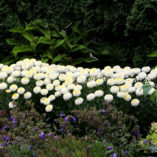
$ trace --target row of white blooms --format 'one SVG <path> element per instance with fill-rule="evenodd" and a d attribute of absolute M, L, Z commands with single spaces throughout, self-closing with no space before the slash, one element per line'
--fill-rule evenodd
<path fill-rule="evenodd" d="M 23 61 L 19 61 L 15 64 L 8 66 L 0 64 L 0 90 L 6 91 L 7 93 L 12 94 L 12 100 L 9 104 L 9 108 L 14 108 L 15 104 L 14 102 L 18 100 L 21 95 L 25 99 L 30 99 L 33 93 L 36 94 L 40 94 L 41 96 L 40 103 L 46 105 L 45 110 L 48 112 L 52 111 L 53 107 L 52 103 L 57 97 L 62 96 L 65 101 L 69 100 L 73 97 L 75 99 L 74 103 L 77 105 L 81 105 L 85 101 L 91 101 L 98 97 L 103 99 L 107 102 L 111 102 L 115 96 L 123 99 L 126 101 L 130 101 L 132 106 L 136 106 L 140 104 L 139 98 L 132 98 L 132 94 L 138 97 L 144 95 L 142 87 L 145 80 L 147 80 L 153 88 L 149 92 L 150 96 L 155 90 L 155 84 L 153 81 L 157 76 L 157 68 L 151 71 L 150 67 L 136 68 L 132 68 L 128 67 L 122 68 L 119 66 L 115 66 L 113 67 L 107 66 L 103 69 L 93 68 L 92 69 L 80 67 L 76 67 L 69 65 L 66 66 L 44 63 L 35 59 L 24 59 Z M 30 91 L 26 90 L 32 79 L 35 81 L 35 85 Z M 86 93 L 86 97 L 81 96 L 83 95 L 82 90 L 83 88 L 87 88 L 87 92 L 92 91 L 91 93 Z M 106 84 L 110 92 L 106 93 L 106 89 L 102 86 Z"/>

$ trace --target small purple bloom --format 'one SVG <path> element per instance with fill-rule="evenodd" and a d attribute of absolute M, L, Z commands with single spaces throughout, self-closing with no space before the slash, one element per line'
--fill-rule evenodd
<path fill-rule="evenodd" d="M 74 122 L 76 122 L 76 118 L 72 116 L 73 123 Z"/>
<path fill-rule="evenodd" d="M 52 136 L 52 133 L 48 133 L 48 136 Z"/>
<path fill-rule="evenodd" d="M 117 153 L 114 152 L 113 157 L 117 157 Z"/>
<path fill-rule="evenodd" d="M 0 148 L 4 147 L 3 146 L 0 142 Z"/>
<path fill-rule="evenodd" d="M 64 130 L 62 127 L 60 131 L 63 132 Z"/>
<path fill-rule="evenodd" d="M 27 113 L 24 113 L 24 117 L 28 116 L 27 115 Z"/>
<path fill-rule="evenodd" d="M 61 117 L 66 116 L 64 114 L 60 113 L 59 116 Z"/>
<path fill-rule="evenodd" d="M 146 144 L 148 140 L 147 139 L 142 143 L 145 144 Z"/>
<path fill-rule="evenodd" d="M 9 141 L 9 137 L 5 135 L 4 134 L 3 138 L 7 143 Z"/>
<path fill-rule="evenodd" d="M 141 135 L 139 130 L 138 132 L 137 130 L 137 137 L 139 137 Z"/>
<path fill-rule="evenodd" d="M 65 119 L 66 124 L 67 123 L 69 118 L 69 116 L 66 116 Z"/>
<path fill-rule="evenodd" d="M 41 132 L 40 136 L 43 140 L 45 137 L 45 133 L 43 132 Z"/>
<path fill-rule="evenodd" d="M 37 131 L 38 130 L 36 126 L 34 129 L 34 131 Z"/>
<path fill-rule="evenodd" d="M 57 136 L 54 136 L 54 140 L 57 140 Z"/>
<path fill-rule="evenodd" d="M 108 145 L 107 150 L 111 150 L 113 148 L 109 146 Z"/>
<path fill-rule="evenodd" d="M 106 110 L 102 110 L 102 113 L 106 114 Z"/>
<path fill-rule="evenodd" d="M 35 153 L 33 151 L 32 157 L 35 157 Z"/>
<path fill-rule="evenodd" d="M 15 119 L 12 115 L 10 118 L 11 121 L 15 120 Z"/>
<path fill-rule="evenodd" d="M 125 155 L 127 155 L 128 151 L 127 149 L 125 152 Z"/>
<path fill-rule="evenodd" d="M 108 122 L 104 122 L 104 125 L 107 126 L 110 124 Z"/>
<path fill-rule="evenodd" d="M 8 126 L 4 126 L 3 129 L 4 130 L 10 129 L 9 128 Z"/>

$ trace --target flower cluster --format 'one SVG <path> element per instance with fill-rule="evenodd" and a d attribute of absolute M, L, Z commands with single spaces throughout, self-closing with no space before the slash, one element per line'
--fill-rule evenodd
<path fill-rule="evenodd" d="M 157 68 L 151 70 L 150 67 L 136 68 L 132 68 L 128 67 L 122 68 L 120 66 L 116 66 L 112 67 L 108 66 L 104 67 L 104 69 L 92 68 L 92 69 L 80 67 L 76 67 L 69 65 L 66 66 L 44 63 L 35 59 L 24 59 L 23 61 L 19 61 L 16 63 L 9 66 L 0 64 L 0 94 L 3 92 L 7 93 L 10 101 L 9 108 L 13 108 L 16 107 L 16 102 L 22 99 L 26 100 L 33 99 L 34 94 L 40 96 L 40 103 L 45 106 L 46 112 L 52 112 L 54 103 L 52 106 L 53 101 L 58 97 L 62 97 L 64 101 L 72 101 L 73 104 L 78 105 L 87 104 L 87 103 L 96 99 L 102 100 L 108 103 L 112 102 L 115 98 L 122 99 L 127 102 L 130 102 L 131 106 L 137 106 L 140 104 L 140 100 L 144 94 L 143 88 L 142 88 L 145 81 L 149 82 L 152 88 L 147 94 L 152 95 L 155 90 L 155 80 L 157 76 Z"/>

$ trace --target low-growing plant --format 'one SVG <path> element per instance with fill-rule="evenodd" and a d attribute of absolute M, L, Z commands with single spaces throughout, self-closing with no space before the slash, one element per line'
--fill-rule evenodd
<path fill-rule="evenodd" d="M 60 133 L 61 134 L 65 136 L 70 133 L 76 136 L 87 138 L 87 137 L 92 140 L 96 140 L 101 141 L 104 143 L 111 143 L 114 149 L 118 155 L 122 155 L 122 156 L 127 154 L 131 156 L 131 155 L 135 155 L 140 149 L 140 147 L 138 147 L 138 141 L 140 136 L 140 132 L 139 127 L 137 123 L 137 119 L 135 117 L 123 114 L 123 113 L 118 111 L 112 106 L 108 104 L 105 104 L 104 109 L 98 111 L 94 108 L 89 110 L 73 110 L 71 115 L 66 116 L 62 114 L 60 114 L 60 118 L 55 120 L 56 124 L 54 128 L 59 127 L 59 129 L 58 129 Z"/>
<path fill-rule="evenodd" d="M 46 116 L 38 113 L 33 106 L 33 104 L 31 104 L 30 109 L 25 110 L 24 112 L 19 110 L 19 108 L 18 107 L 10 111 L 10 118 L 7 117 L 3 115 L 1 115 L 0 122 L 1 126 L 0 127 L 0 143 L 5 147 L 7 147 L 9 145 L 19 144 L 20 146 L 23 142 L 24 143 L 28 145 L 32 144 L 33 148 L 44 148 L 44 145 L 43 145 L 45 137 L 47 137 L 51 131 L 50 126 L 51 125 L 46 124 Z M 28 105 L 30 104 L 28 103 L 27 103 Z"/>

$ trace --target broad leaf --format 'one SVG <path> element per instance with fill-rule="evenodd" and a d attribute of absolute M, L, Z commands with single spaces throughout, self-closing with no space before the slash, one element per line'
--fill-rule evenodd
<path fill-rule="evenodd" d="M 146 96 L 151 89 L 152 87 L 148 82 L 143 85 L 144 95 Z"/>
<path fill-rule="evenodd" d="M 38 45 L 40 43 L 50 45 L 51 44 L 51 40 L 45 37 L 40 37 L 37 43 Z"/>
<path fill-rule="evenodd" d="M 150 98 L 152 101 L 156 100 L 157 102 L 157 90 L 155 90 L 151 96 Z"/>
<path fill-rule="evenodd" d="M 24 32 L 23 31 L 22 36 L 30 42 L 33 42 L 33 39 L 34 37 L 32 33 Z"/>
<path fill-rule="evenodd" d="M 150 57 L 157 57 L 157 50 L 153 52 L 150 54 L 146 56 Z"/>
<path fill-rule="evenodd" d="M 25 31 L 23 27 L 17 27 L 13 28 L 9 30 L 10 32 L 19 33 L 23 33 Z"/>
<path fill-rule="evenodd" d="M 11 50 L 13 51 L 11 51 L 14 56 L 16 57 L 18 53 L 27 52 L 32 52 L 32 48 L 30 46 L 26 45 L 22 45 L 20 46 L 16 46 Z"/>
<path fill-rule="evenodd" d="M 65 39 L 61 39 L 63 40 L 57 40 L 55 46 L 52 48 L 55 49 L 61 46 L 65 41 Z"/>
<path fill-rule="evenodd" d="M 57 55 L 53 60 L 52 59 L 53 63 L 55 63 L 62 60 L 62 58 L 67 57 L 67 55 L 65 54 L 60 54 L 62 55 Z"/>
<path fill-rule="evenodd" d="M 42 58 L 47 57 L 51 59 L 53 58 L 53 57 L 51 52 L 47 50 L 48 51 L 45 51 L 41 56 L 41 58 L 44 57 Z"/>
<path fill-rule="evenodd" d="M 83 45 L 79 45 L 74 48 L 72 48 L 71 52 L 76 52 L 87 48 L 87 47 Z"/>
<path fill-rule="evenodd" d="M 107 49 L 103 49 L 105 50 L 100 51 L 100 54 L 105 55 L 111 54 L 110 53 Z"/>
<path fill-rule="evenodd" d="M 22 42 L 14 39 L 9 38 L 11 39 L 6 39 L 6 42 L 10 45 L 20 45 L 21 43 Z"/>

